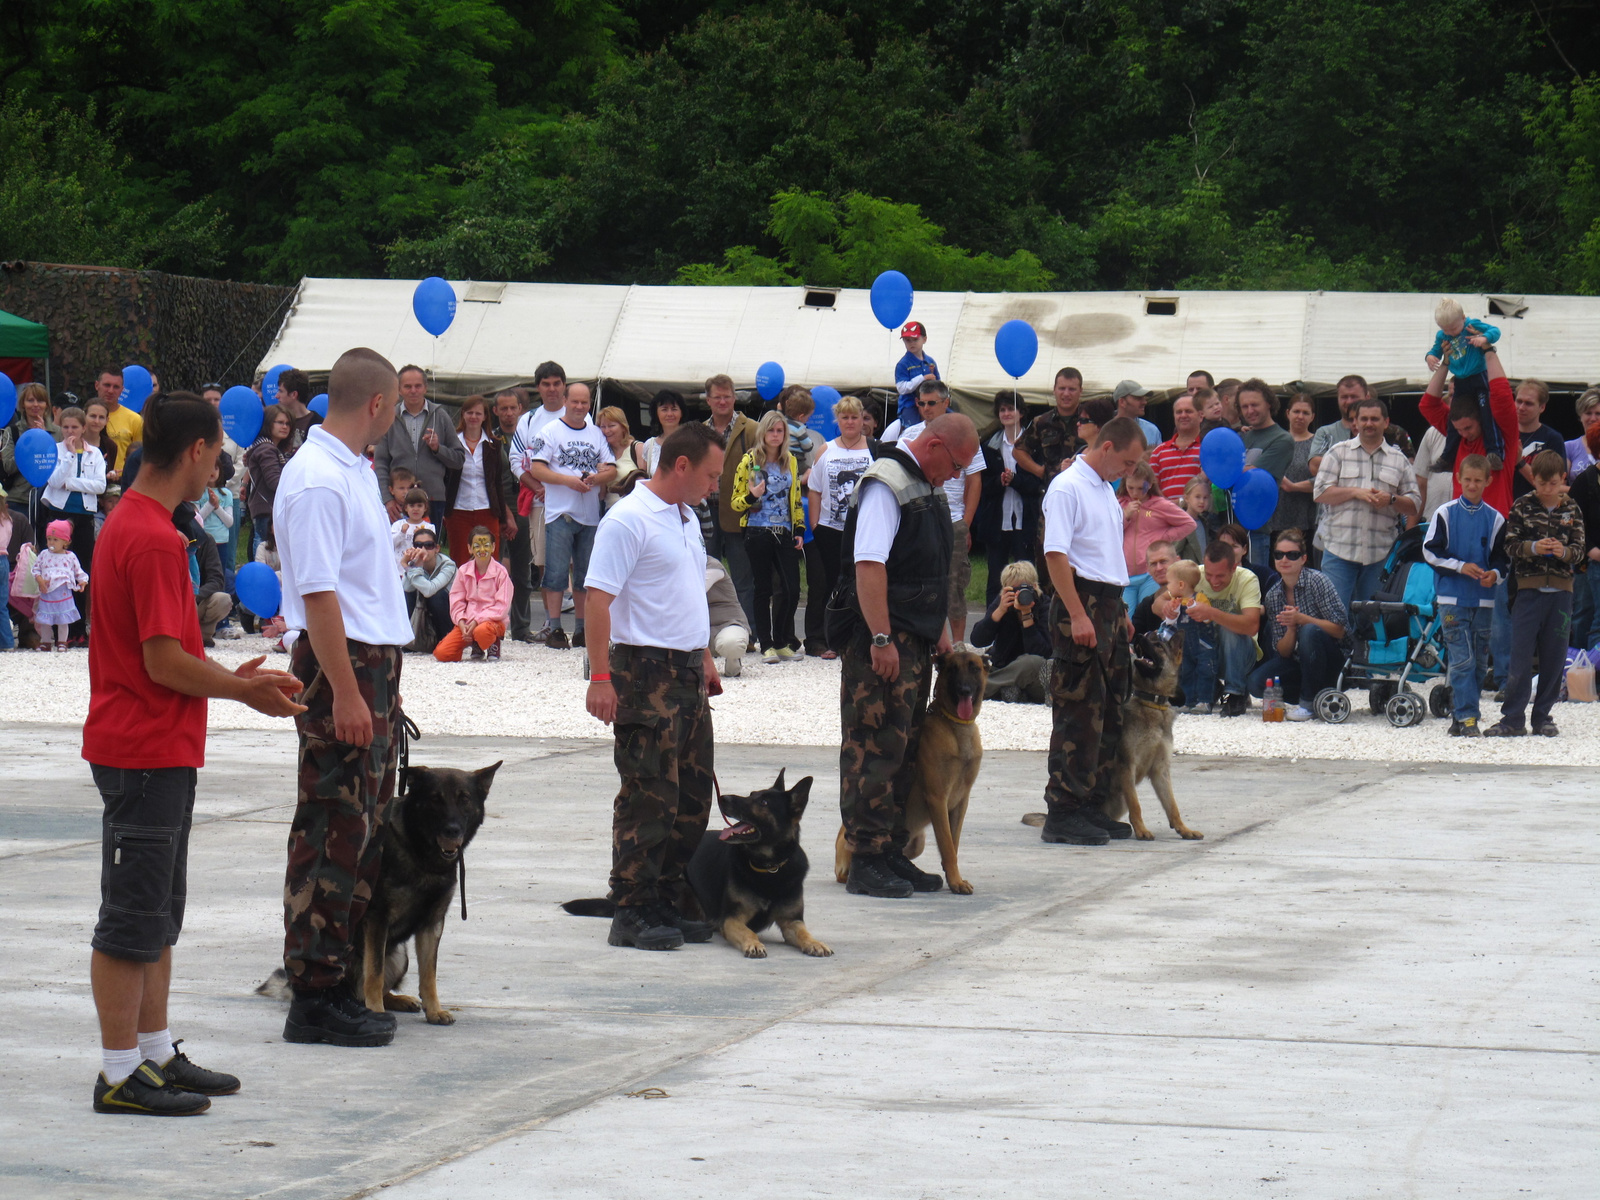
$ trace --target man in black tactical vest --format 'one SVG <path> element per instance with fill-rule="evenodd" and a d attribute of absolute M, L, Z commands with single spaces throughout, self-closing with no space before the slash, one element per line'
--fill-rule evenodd
<path fill-rule="evenodd" d="M 827 636 L 842 661 L 841 811 L 845 837 L 853 857 L 847 881 L 849 893 L 899 898 L 942 887 L 942 877 L 919 870 L 905 857 L 905 812 L 916 758 L 917 740 L 930 697 L 932 651 L 949 649 L 948 582 L 952 549 L 952 523 L 941 485 L 960 471 L 977 451 L 978 440 L 972 421 L 961 414 L 945 414 L 928 423 L 914 441 L 886 451 L 863 476 L 851 498 L 840 558 L 854 570 L 842 570 L 839 587 L 829 604 Z"/>

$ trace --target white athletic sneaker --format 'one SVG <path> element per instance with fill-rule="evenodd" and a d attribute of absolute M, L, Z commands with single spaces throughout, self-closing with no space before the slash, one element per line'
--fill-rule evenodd
<path fill-rule="evenodd" d="M 1302 722 L 1314 719 L 1314 713 L 1302 705 L 1294 705 L 1285 709 L 1285 720 L 1292 722 Z"/>

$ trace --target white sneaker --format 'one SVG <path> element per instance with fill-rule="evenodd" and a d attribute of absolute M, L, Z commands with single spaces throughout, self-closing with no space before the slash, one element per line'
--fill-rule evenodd
<path fill-rule="evenodd" d="M 1285 720 L 1292 722 L 1302 722 L 1312 720 L 1315 714 L 1301 704 L 1288 707 L 1285 711 Z"/>
<path fill-rule="evenodd" d="M 739 677 L 742 670 L 742 656 L 734 656 L 730 655 L 725 658 L 722 673 L 722 677 Z"/>

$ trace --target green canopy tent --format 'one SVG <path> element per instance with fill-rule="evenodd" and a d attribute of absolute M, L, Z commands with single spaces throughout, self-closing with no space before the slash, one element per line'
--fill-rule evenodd
<path fill-rule="evenodd" d="M 49 389 L 49 336 L 48 327 L 0 310 L 0 370 L 15 380 L 18 375 L 31 380 L 31 359 L 44 359 L 46 364 L 46 388 Z"/>

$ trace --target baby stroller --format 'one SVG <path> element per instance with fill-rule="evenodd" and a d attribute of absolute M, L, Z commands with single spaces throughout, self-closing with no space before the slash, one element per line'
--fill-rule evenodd
<path fill-rule="evenodd" d="M 1345 689 L 1366 686 L 1371 714 L 1383 714 L 1393 727 L 1404 728 L 1420 724 L 1425 714 L 1423 699 L 1410 686 L 1447 675 L 1441 616 L 1436 602 L 1434 570 L 1423 560 L 1422 545 L 1426 530 L 1420 525 L 1399 535 L 1385 560 L 1381 580 L 1371 599 L 1350 604 L 1351 633 L 1355 641 L 1334 687 L 1321 690 L 1313 701 L 1313 712 L 1326 723 L 1339 724 L 1348 719 L 1351 708 Z M 1427 707 L 1437 717 L 1447 717 L 1452 710 L 1449 685 L 1440 684 L 1430 691 Z"/>

